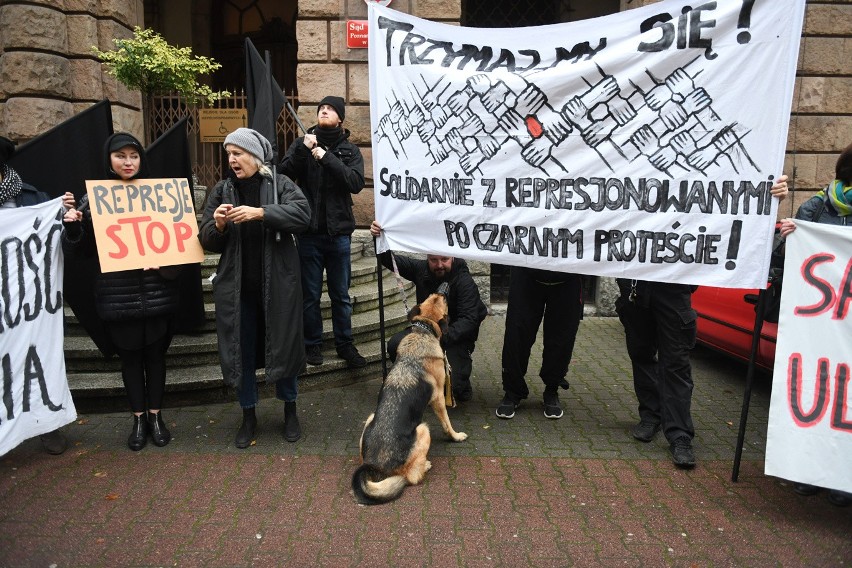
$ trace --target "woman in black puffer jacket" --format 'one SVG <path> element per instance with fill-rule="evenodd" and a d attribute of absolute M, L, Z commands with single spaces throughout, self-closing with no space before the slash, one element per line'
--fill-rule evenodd
<path fill-rule="evenodd" d="M 96 277 L 94 287 L 96 309 L 121 360 L 122 375 L 133 415 L 133 428 L 127 443 L 131 450 L 138 451 L 145 447 L 149 433 L 155 445 L 164 446 L 170 442 L 171 435 L 164 422 L 160 411 L 165 388 L 166 368 L 165 357 L 173 336 L 175 315 L 179 304 L 179 291 L 177 279 L 180 267 L 173 266 L 100 273 Z M 126 180 L 146 177 L 147 172 L 145 152 L 138 140 L 128 133 L 116 133 L 107 140 L 104 151 L 106 170 L 108 178 Z M 98 254 L 87 197 L 83 196 L 79 208 L 85 212 L 81 223 L 75 223 L 77 231 L 66 226 L 65 253 L 72 255 L 89 255 Z"/>

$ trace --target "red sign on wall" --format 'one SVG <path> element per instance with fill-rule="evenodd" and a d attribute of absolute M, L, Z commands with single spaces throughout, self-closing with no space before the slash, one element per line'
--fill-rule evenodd
<path fill-rule="evenodd" d="M 368 48 L 368 20 L 347 20 L 346 27 L 346 34 L 347 48 Z"/>

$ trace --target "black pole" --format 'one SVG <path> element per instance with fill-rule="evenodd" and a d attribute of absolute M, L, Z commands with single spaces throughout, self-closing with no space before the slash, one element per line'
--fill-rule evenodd
<path fill-rule="evenodd" d="M 271 116 L 271 125 L 272 129 L 270 142 L 273 150 L 273 155 L 271 163 L 273 194 L 273 204 L 277 206 L 278 202 L 277 167 L 276 163 L 278 150 L 277 137 L 277 116 Z M 274 104 L 271 102 L 275 100 L 271 68 L 271 56 L 269 50 L 265 50 L 265 62 L 267 78 L 270 91 L 270 114 L 274 113 Z M 281 237 L 280 231 L 276 231 L 275 236 L 276 242 L 281 242 Z"/>
<path fill-rule="evenodd" d="M 760 335 L 764 321 L 764 310 L 766 299 L 766 289 L 760 289 L 758 296 L 754 328 L 743 399 L 738 436 L 732 473 L 731 481 L 737 483 L 744 442 L 745 433 L 755 370 L 757 353 L 759 347 Z"/>
<path fill-rule="evenodd" d="M 385 330 L 384 298 L 383 289 L 383 267 L 376 246 L 376 237 L 373 237 L 374 251 L 377 263 L 377 276 L 378 288 L 379 306 L 380 328 L 381 355 L 383 379 L 383 384 L 387 378 L 387 360 L 386 353 Z"/>

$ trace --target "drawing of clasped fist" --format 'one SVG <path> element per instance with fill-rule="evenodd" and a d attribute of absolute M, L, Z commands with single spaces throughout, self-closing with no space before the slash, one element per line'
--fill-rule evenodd
<path fill-rule="evenodd" d="M 593 122 L 587 117 L 588 113 L 588 108 L 579 97 L 574 96 L 562 108 L 561 115 L 578 127 L 581 131 L 590 126 Z"/>
<path fill-rule="evenodd" d="M 413 128 L 406 117 L 405 109 L 399 101 L 396 101 L 391 107 L 389 115 L 392 122 L 395 126 L 400 139 L 406 139 L 411 135 Z"/>
<path fill-rule="evenodd" d="M 606 76 L 589 90 L 581 95 L 581 99 L 588 109 L 592 109 L 598 104 L 607 102 L 615 96 L 619 90 L 616 80 L 611 76 Z"/>
<path fill-rule="evenodd" d="M 547 137 L 542 137 L 534 139 L 528 144 L 522 148 L 521 153 L 523 159 L 529 164 L 535 167 L 541 167 L 551 156 L 552 143 Z"/>
<path fill-rule="evenodd" d="M 645 94 L 645 103 L 653 110 L 659 112 L 667 102 L 671 101 L 671 91 L 666 87 L 662 85 L 658 85 L 652 89 L 652 90 Z"/>
<path fill-rule="evenodd" d="M 615 127 L 614 121 L 608 118 L 593 122 L 585 129 L 581 130 L 582 137 L 586 144 L 592 147 L 596 147 L 606 140 L 611 134 Z"/>
<path fill-rule="evenodd" d="M 661 171 L 667 171 L 675 162 L 677 158 L 677 153 L 671 148 L 667 146 L 663 146 L 657 150 L 654 154 L 649 157 L 649 160 L 651 164 Z"/>
<path fill-rule="evenodd" d="M 447 102 L 447 106 L 453 114 L 457 116 L 462 114 L 468 107 L 470 101 L 473 96 L 473 92 L 467 84 L 464 88 L 450 96 Z"/>
<path fill-rule="evenodd" d="M 539 111 L 546 103 L 546 98 L 541 90 L 535 84 L 529 83 L 518 96 L 515 107 L 518 113 L 523 117 L 531 115 L 536 115 Z"/>
<path fill-rule="evenodd" d="M 630 141 L 643 155 L 650 156 L 655 152 L 659 146 L 659 140 L 657 136 L 649 125 L 644 125 L 630 137 Z"/>
<path fill-rule="evenodd" d="M 632 107 L 628 101 L 620 97 L 614 97 L 607 105 L 609 112 L 619 126 L 624 126 L 637 116 L 636 110 Z"/>
<path fill-rule="evenodd" d="M 685 124 L 688 118 L 686 110 L 680 105 L 670 100 L 664 104 L 659 113 L 660 119 L 668 132 L 676 129 Z"/>
<path fill-rule="evenodd" d="M 702 87 L 687 94 L 682 104 L 683 108 L 688 114 L 692 115 L 708 107 L 712 102 L 712 100 L 707 92 Z"/>
<path fill-rule="evenodd" d="M 666 87 L 673 93 L 684 97 L 695 89 L 694 82 L 687 72 L 682 68 L 678 68 L 670 75 L 665 80 Z"/>
<path fill-rule="evenodd" d="M 508 110 L 516 106 L 517 102 L 517 97 L 502 80 L 479 96 L 485 109 L 497 117 L 504 115 Z"/>

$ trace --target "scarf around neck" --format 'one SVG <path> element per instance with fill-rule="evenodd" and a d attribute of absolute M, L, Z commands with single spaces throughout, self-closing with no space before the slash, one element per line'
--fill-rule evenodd
<path fill-rule="evenodd" d="M 0 203 L 4 203 L 9 200 L 17 198 L 20 194 L 22 189 L 22 180 L 15 170 L 6 164 L 2 168 L 2 179 L 0 182 Z"/>
<path fill-rule="evenodd" d="M 817 196 L 824 197 L 827 195 L 831 204 L 840 216 L 849 216 L 852 212 L 852 185 L 848 185 L 844 186 L 843 182 L 839 179 L 835 179 L 824 189 L 818 192 Z"/>
<path fill-rule="evenodd" d="M 315 133 L 318 142 L 326 149 L 330 149 L 338 140 L 342 134 L 342 127 L 338 126 L 333 128 L 326 128 L 317 126 Z"/>

